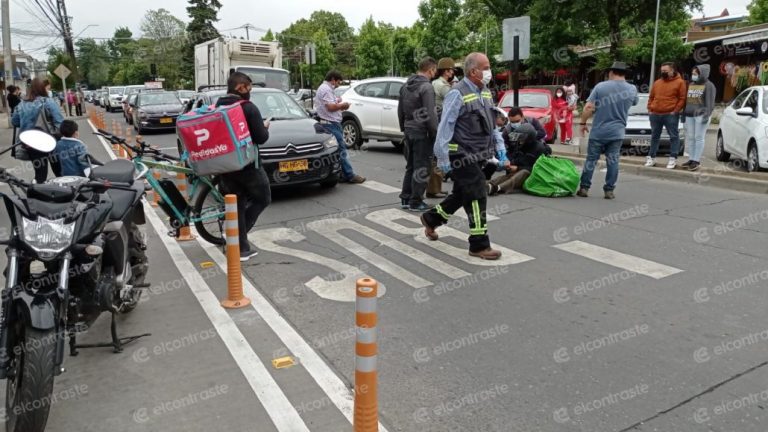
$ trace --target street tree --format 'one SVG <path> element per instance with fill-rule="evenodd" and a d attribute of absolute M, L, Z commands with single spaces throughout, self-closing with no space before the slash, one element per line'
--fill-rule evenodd
<path fill-rule="evenodd" d="M 90 88 L 100 88 L 108 83 L 111 58 L 106 44 L 98 43 L 93 38 L 86 38 L 77 40 L 76 45 L 79 69 L 81 71 L 82 79 Z"/>
<path fill-rule="evenodd" d="M 382 23 L 376 24 L 371 16 L 363 24 L 360 30 L 358 40 L 356 51 L 357 68 L 356 68 L 358 77 L 363 78 L 382 76 L 386 75 L 390 67 L 392 58 L 391 45 L 391 36 L 386 25 Z"/>
<path fill-rule="evenodd" d="M 322 82 L 327 72 L 336 68 L 336 57 L 329 37 L 325 30 L 321 29 L 312 36 L 312 41 L 315 45 L 316 53 L 316 64 L 312 65 L 312 75 L 309 74 L 310 66 L 304 62 L 301 66 L 303 75 L 308 82 L 310 88 L 317 88 Z"/>
<path fill-rule="evenodd" d="M 749 16 L 749 23 L 754 25 L 768 23 L 768 0 L 752 0 L 748 6 Z"/>
<path fill-rule="evenodd" d="M 466 38 L 467 30 L 459 23 L 462 12 L 460 0 L 422 0 L 418 7 L 420 17 L 419 21 L 423 29 L 420 35 L 417 57 L 430 56 L 437 58 L 444 57 L 456 58 L 465 54 L 462 50 L 462 46 Z"/>
<path fill-rule="evenodd" d="M 177 87 L 182 77 L 179 65 L 189 60 L 184 58 L 184 47 L 186 43 L 185 34 L 185 23 L 164 9 L 147 11 L 140 26 L 144 36 L 139 42 L 138 52 L 142 54 L 136 56 L 136 61 L 151 64 L 156 64 L 158 74 L 166 80 L 166 87 L 171 88 Z"/>
<path fill-rule="evenodd" d="M 261 38 L 261 41 L 267 42 L 271 42 L 275 41 L 275 37 L 271 29 L 268 29 L 267 33 Z"/>
<path fill-rule="evenodd" d="M 186 43 L 183 50 L 184 54 L 184 61 L 180 64 L 181 76 L 188 81 L 193 81 L 194 77 L 194 47 L 198 44 L 220 37 L 220 34 L 214 25 L 218 20 L 218 11 L 222 8 L 221 0 L 188 0 L 189 5 L 186 9 L 191 20 L 186 28 Z"/>

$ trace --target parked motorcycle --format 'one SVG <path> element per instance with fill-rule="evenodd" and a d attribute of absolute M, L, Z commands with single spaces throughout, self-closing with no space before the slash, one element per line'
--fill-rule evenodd
<path fill-rule="evenodd" d="M 8 262 L 5 270 L 6 284 L 2 292 L 0 314 L 0 379 L 7 378 L 6 395 L 6 430 L 16 432 L 36 432 L 45 430 L 55 378 L 63 372 L 65 340 L 69 336 L 70 355 L 77 355 L 77 348 L 110 347 L 120 353 L 124 344 L 147 335 L 118 337 L 115 318 L 117 314 L 130 312 L 137 306 L 143 288 L 149 286 L 144 281 L 147 271 L 146 244 L 138 226 L 145 223 L 141 199 L 145 193 L 143 178 L 148 170 L 138 173 L 130 161 L 117 160 L 92 168 L 90 177 L 60 177 L 41 184 L 29 184 L 0 167 L 0 182 L 8 185 L 11 193 L 0 193 L 11 221 L 10 238 L 0 240 L 0 245 L 5 245 Z M 111 312 L 111 342 L 77 346 L 76 334 L 89 328 L 102 312 Z M 20 133 L 20 141 L 39 152 L 51 152 L 56 144 L 55 138 L 43 132 L 34 130 Z"/>

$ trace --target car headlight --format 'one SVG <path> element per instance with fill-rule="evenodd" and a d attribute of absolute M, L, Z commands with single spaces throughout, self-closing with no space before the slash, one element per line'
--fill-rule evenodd
<path fill-rule="evenodd" d="M 52 255 L 60 252 L 67 248 L 71 244 L 75 228 L 76 221 L 65 225 L 64 219 L 50 220 L 39 216 L 35 222 L 22 217 L 23 241 L 31 247 L 36 252 L 42 255 Z"/>
<path fill-rule="evenodd" d="M 139 117 L 144 118 L 148 117 L 147 116 L 147 113 L 145 111 L 141 110 L 138 111 Z"/>
<path fill-rule="evenodd" d="M 539 121 L 542 123 L 549 123 L 551 119 L 551 115 L 547 115 L 542 117 L 541 117 Z"/>
<path fill-rule="evenodd" d="M 325 148 L 328 149 L 333 149 L 338 148 L 339 143 L 338 142 L 336 138 L 332 136 L 327 140 L 324 143 Z"/>

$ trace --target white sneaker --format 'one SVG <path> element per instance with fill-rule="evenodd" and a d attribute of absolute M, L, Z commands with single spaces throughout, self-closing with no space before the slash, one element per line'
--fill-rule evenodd
<path fill-rule="evenodd" d="M 668 163 L 666 167 L 668 169 L 674 169 L 677 165 L 677 158 L 671 157 L 670 157 L 668 161 Z"/>
<path fill-rule="evenodd" d="M 655 159 L 649 156 L 646 157 L 645 167 L 652 167 L 656 165 Z"/>

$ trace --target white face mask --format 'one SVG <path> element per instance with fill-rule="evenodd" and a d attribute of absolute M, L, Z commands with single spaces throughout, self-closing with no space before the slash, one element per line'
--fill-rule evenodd
<path fill-rule="evenodd" d="M 693 81 L 698 81 L 699 79 L 699 75 L 693 74 L 691 78 L 692 78 Z"/>
<path fill-rule="evenodd" d="M 49 90 L 48 93 L 48 97 L 53 97 L 53 92 Z"/>
<path fill-rule="evenodd" d="M 487 85 L 491 82 L 492 78 L 492 72 L 489 68 L 489 70 L 485 70 L 481 71 L 483 72 L 482 82 L 486 85 Z"/>

